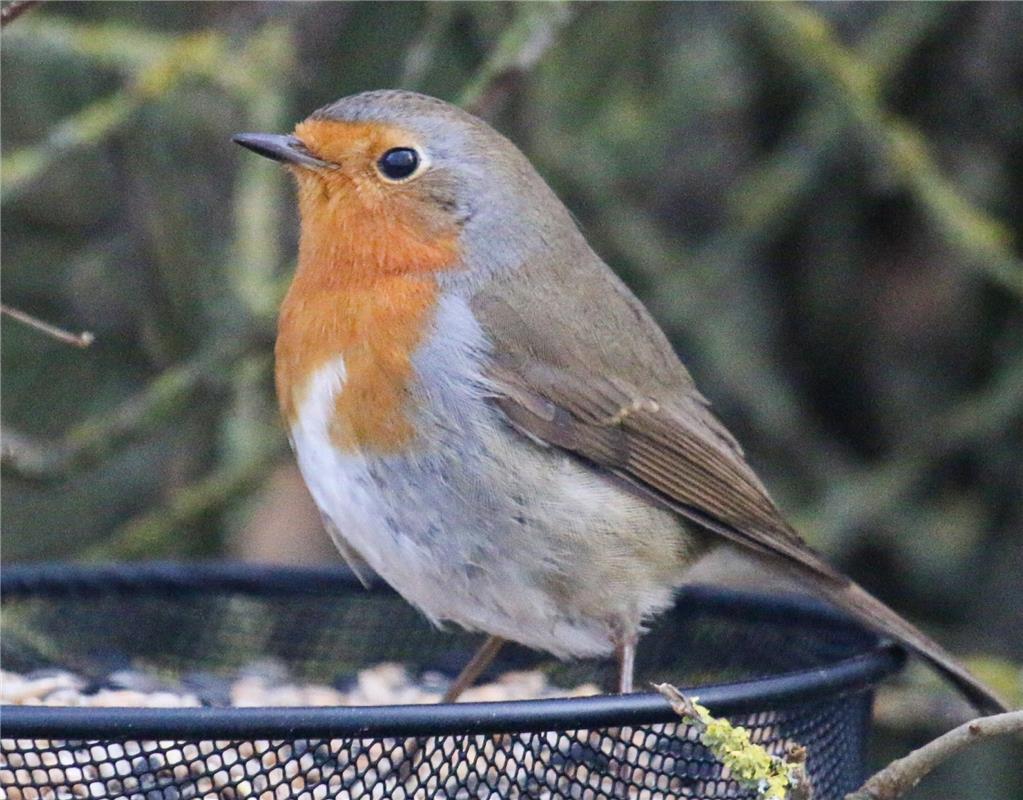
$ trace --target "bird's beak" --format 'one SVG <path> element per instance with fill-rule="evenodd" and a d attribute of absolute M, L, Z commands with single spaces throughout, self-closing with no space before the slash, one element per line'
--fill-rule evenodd
<path fill-rule="evenodd" d="M 260 155 L 280 162 L 302 166 L 314 169 L 321 169 L 332 165 L 312 155 L 301 141 L 293 135 L 254 133 L 241 133 L 232 137 L 232 141 Z"/>

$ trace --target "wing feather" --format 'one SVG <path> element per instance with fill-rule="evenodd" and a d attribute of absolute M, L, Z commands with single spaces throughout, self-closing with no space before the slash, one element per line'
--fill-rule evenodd
<path fill-rule="evenodd" d="M 505 366 L 494 369 L 490 377 L 497 392 L 496 402 L 508 419 L 525 432 L 543 442 L 569 450 L 643 488 L 657 500 L 721 535 L 764 553 L 797 561 L 830 581 L 843 585 L 848 580 L 821 560 L 786 523 L 737 450 L 724 446 L 712 433 L 713 427 L 698 419 L 695 427 L 679 414 L 671 398 L 651 398 L 627 390 L 620 381 L 564 373 L 546 364 L 514 371 Z M 554 413 L 543 417 L 533 412 L 538 407 L 552 408 Z M 700 414 L 710 415 L 704 404 L 699 404 Z"/>
<path fill-rule="evenodd" d="M 590 253 L 583 261 L 524 265 L 516 281 L 497 282 L 478 290 L 473 308 L 494 348 L 487 378 L 488 390 L 510 424 L 539 444 L 563 449 L 616 476 L 657 502 L 705 529 L 770 558 L 807 587 L 877 629 L 902 641 L 948 676 L 978 708 L 990 712 L 1005 710 L 1001 700 L 934 641 L 825 562 L 785 521 L 745 458 L 741 447 L 711 411 L 655 322 L 619 280 Z M 545 286 L 539 295 L 530 286 Z"/>

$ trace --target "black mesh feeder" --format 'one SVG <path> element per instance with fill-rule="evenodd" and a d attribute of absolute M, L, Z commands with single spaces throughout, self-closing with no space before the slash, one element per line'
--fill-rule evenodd
<path fill-rule="evenodd" d="M 657 693 L 504 702 L 346 707 L 224 707 L 211 689 L 196 708 L 111 708 L 9 705 L 0 709 L 0 795 L 11 800 L 55 800 L 69 798 L 317 800 L 331 798 L 756 798 L 757 792 L 736 782 Z M 2 669 L 31 677 L 59 668 L 99 683 L 118 671 L 132 670 L 186 686 L 210 687 L 256 660 L 285 664 L 292 679 L 342 686 L 368 665 L 400 661 L 413 675 L 456 674 L 482 640 L 454 628 L 438 632 L 383 584 L 365 590 L 346 570 L 150 564 L 106 567 L 46 565 L 3 569 Z M 901 651 L 815 601 L 695 587 L 684 591 L 641 641 L 637 661 L 637 687 L 653 681 L 674 683 L 717 714 L 746 727 L 754 740 L 778 755 L 795 743 L 804 747 L 815 800 L 839 799 L 862 781 L 874 686 L 903 663 Z M 492 674 L 518 669 L 541 669 L 554 686 L 574 686 L 586 680 L 610 684 L 612 665 L 587 662 L 564 664 L 522 648 L 506 647 Z"/>

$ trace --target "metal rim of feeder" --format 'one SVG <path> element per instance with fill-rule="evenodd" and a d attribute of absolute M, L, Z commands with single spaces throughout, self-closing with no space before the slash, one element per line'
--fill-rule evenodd
<path fill-rule="evenodd" d="M 3 738 L 176 739 L 201 738 L 232 739 L 257 737 L 261 739 L 432 736 L 575 730 L 672 722 L 679 719 L 659 693 L 474 703 L 375 706 L 293 707 L 84 708 L 51 706 L 2 706 Z M 185 564 L 154 562 L 137 565 L 36 564 L 7 566 L 2 573 L 3 601 L 26 597 L 106 594 L 149 595 L 190 593 L 313 596 L 348 595 L 359 582 L 348 569 L 269 566 L 234 563 Z M 891 641 L 876 639 L 861 652 L 829 664 L 745 681 L 684 688 L 717 715 L 732 715 L 768 707 L 784 708 L 858 693 L 900 669 L 906 658 L 904 651 Z M 796 595 L 770 596 L 742 591 L 696 586 L 682 590 L 706 608 L 741 613 L 764 621 L 797 619 L 804 626 L 868 633 L 839 612 L 812 598 Z M 391 589 L 377 579 L 367 591 L 392 593 Z"/>

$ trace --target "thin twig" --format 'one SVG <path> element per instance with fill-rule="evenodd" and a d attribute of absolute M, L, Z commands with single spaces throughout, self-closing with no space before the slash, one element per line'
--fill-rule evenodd
<path fill-rule="evenodd" d="M 256 454 L 238 463 L 221 466 L 193 483 L 174 492 L 164 506 L 141 514 L 123 524 L 109 537 L 84 551 L 81 557 L 96 559 L 152 557 L 166 553 L 169 547 L 181 550 L 180 534 L 184 528 L 243 499 L 261 486 L 268 475 L 284 456 L 283 442 L 268 443 Z"/>
<path fill-rule="evenodd" d="M 23 324 L 66 344 L 81 348 L 85 348 L 94 343 L 95 337 L 91 332 L 85 331 L 75 334 L 41 320 L 23 311 L 0 303 L 0 314 L 5 314 Z"/>
<path fill-rule="evenodd" d="M 940 235 L 960 252 L 965 265 L 980 272 L 1018 296 L 1023 295 L 1023 263 L 1014 251 L 1012 232 L 1006 224 L 972 202 L 942 171 L 929 151 L 924 138 L 915 128 L 886 109 L 882 104 L 878 75 L 868 63 L 839 41 L 831 26 L 821 14 L 807 5 L 781 4 L 754 4 L 751 8 L 780 56 L 788 60 L 814 83 L 828 91 L 877 151 L 895 177 L 912 195 Z"/>
<path fill-rule="evenodd" d="M 39 4 L 42 0 L 14 0 L 4 5 L 0 11 L 0 28 L 5 27 L 31 8 Z"/>
<path fill-rule="evenodd" d="M 806 770 L 806 748 L 796 743 L 787 744 L 784 758 L 772 755 L 762 746 L 752 741 L 749 731 L 722 718 L 716 718 L 705 708 L 670 683 L 651 684 L 668 702 L 673 710 L 699 735 L 700 741 L 734 778 L 747 788 L 755 788 L 763 800 L 812 800 L 813 789 Z"/>
<path fill-rule="evenodd" d="M 272 326 L 284 289 L 276 270 L 283 259 L 277 219 L 279 209 L 285 205 L 286 175 L 281 170 L 268 170 L 254 158 L 241 161 L 234 184 L 233 221 L 233 240 L 227 273 L 233 293 L 249 318 Z M 286 124 L 288 112 L 283 88 L 287 83 L 293 63 L 292 42 L 287 30 L 278 26 L 267 25 L 248 41 L 243 54 L 251 65 L 246 73 L 262 87 L 259 92 L 244 92 L 238 100 L 244 105 L 247 127 L 251 130 L 278 130 Z"/>
<path fill-rule="evenodd" d="M 39 143 L 14 149 L 3 158 L 3 186 L 6 200 L 18 195 L 63 155 L 82 147 L 97 146 L 147 105 L 161 100 L 185 79 L 200 79 L 224 89 L 228 94 L 250 105 L 280 102 L 275 93 L 267 91 L 266 70 L 273 65 L 282 73 L 290 56 L 287 32 L 275 25 L 267 25 L 241 49 L 234 49 L 227 37 L 211 31 L 174 36 L 160 35 L 125 25 L 109 23 L 96 24 L 72 23 L 55 18 L 41 17 L 31 23 L 24 47 L 49 47 L 106 67 L 115 67 L 129 76 L 123 87 L 86 105 L 53 125 Z M 24 34 L 19 30 L 11 34 L 13 42 Z"/>
<path fill-rule="evenodd" d="M 899 507 L 906 495 L 931 466 L 968 443 L 984 441 L 1008 428 L 1019 415 L 1018 388 L 1023 377 L 1023 359 L 1016 358 L 1003 365 L 989 385 L 961 399 L 949 409 L 939 412 L 906 436 L 887 458 L 878 463 L 845 472 L 817 502 L 799 512 L 796 519 L 798 528 L 814 531 L 816 545 L 828 550 L 837 544 L 843 532 L 861 527 Z"/>
<path fill-rule="evenodd" d="M 721 270 L 721 252 L 735 251 L 735 263 L 745 264 L 752 249 L 775 236 L 789 224 L 800 203 L 820 184 L 822 175 L 844 149 L 848 132 L 848 115 L 836 103 L 810 106 L 800 114 L 790 128 L 791 132 L 764 161 L 754 165 L 738 179 L 724 200 L 727 216 L 733 222 L 701 250 L 714 260 L 714 275 Z M 910 3 L 890 5 L 883 17 L 861 37 L 855 48 L 855 56 L 872 71 L 878 85 L 888 85 L 894 80 L 925 39 L 945 18 L 945 10 L 939 5 Z"/>
<path fill-rule="evenodd" d="M 418 89 L 429 69 L 435 63 L 437 51 L 442 44 L 443 37 L 449 26 L 456 10 L 454 3 L 427 3 L 424 9 L 426 20 L 416 37 L 407 49 L 404 57 L 399 86 L 411 89 Z"/>
<path fill-rule="evenodd" d="M 574 12 L 570 5 L 558 2 L 524 3 L 515 5 L 515 16 L 505 29 L 480 68 L 464 88 L 458 100 L 459 105 L 480 116 L 490 116 L 499 96 L 511 80 L 533 67 L 554 43 L 560 30 L 572 19 Z"/>
<path fill-rule="evenodd" d="M 76 425 L 59 441 L 39 441 L 16 431 L 4 430 L 0 450 L 0 462 L 20 477 L 31 480 L 43 480 L 65 478 L 80 469 L 104 459 L 118 448 L 142 437 L 179 412 L 202 383 L 221 374 L 227 365 L 239 358 L 258 343 L 229 339 L 220 342 L 183 363 L 171 367 L 151 380 L 141 392 L 118 405 L 110 411 L 91 417 Z"/>
<path fill-rule="evenodd" d="M 209 31 L 182 36 L 145 66 L 137 71 L 126 85 L 72 113 L 50 128 L 40 143 L 16 149 L 4 156 L 2 176 L 4 191 L 8 198 L 22 191 L 63 155 L 82 147 L 97 145 L 132 118 L 143 107 L 164 97 L 174 88 L 191 75 L 206 78 L 221 64 L 225 63 L 226 39 Z"/>
<path fill-rule="evenodd" d="M 895 800 L 917 785 L 933 768 L 968 746 L 984 739 L 1010 735 L 1023 736 L 1023 709 L 975 719 L 948 732 L 890 764 L 866 781 L 860 789 L 847 795 L 845 800 Z"/>

